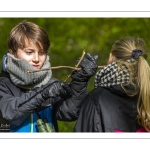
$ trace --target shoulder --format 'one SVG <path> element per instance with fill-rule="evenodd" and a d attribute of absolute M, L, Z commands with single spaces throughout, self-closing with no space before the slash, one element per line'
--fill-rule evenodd
<path fill-rule="evenodd" d="M 95 96 L 102 94 L 100 93 L 104 92 L 105 88 L 101 87 L 100 87 L 93 89 L 90 93 L 89 91 L 89 95 L 93 95 L 91 96 L 97 95 Z"/>
<path fill-rule="evenodd" d="M 101 87 L 97 87 L 99 88 L 94 89 L 88 93 L 86 97 L 85 96 L 84 104 L 85 106 L 83 107 L 85 107 L 93 111 L 93 110 L 98 108 L 101 100 L 102 100 L 101 96 L 102 98 L 102 93 L 103 93 L 105 89 Z"/>
<path fill-rule="evenodd" d="M 111 92 L 111 90 L 103 87 L 99 87 L 93 90 L 88 94 L 89 96 L 89 98 L 93 103 L 96 107 L 102 106 L 106 106 L 112 103 L 113 103 L 113 104 L 117 101 L 115 100 L 119 98 L 117 94 L 116 96 L 116 94 Z"/>
<path fill-rule="evenodd" d="M 98 101 L 101 96 L 104 95 L 106 89 L 102 87 L 97 87 L 99 88 L 94 89 L 90 92 L 89 93 L 88 95 L 91 100 L 94 101 Z"/>
<path fill-rule="evenodd" d="M 4 92 L 5 93 L 9 93 L 15 95 L 17 94 L 17 96 L 20 92 L 20 88 L 18 87 L 14 84 L 12 82 L 10 79 L 11 78 L 4 77 L 0 77 L 0 93 Z"/>
<path fill-rule="evenodd" d="M 8 73 L 3 71 L 0 73 L 0 84 L 4 84 L 7 83 L 5 84 L 11 83 L 10 77 Z"/>
<path fill-rule="evenodd" d="M 5 77 L 0 77 L 0 84 L 11 84 L 12 83 L 10 79 L 11 78 Z"/>
<path fill-rule="evenodd" d="M 133 105 L 136 106 L 137 102 L 137 99 L 133 97 L 127 97 L 122 91 L 122 94 L 120 89 L 113 89 L 113 92 L 112 89 L 105 88 L 101 87 L 99 87 L 95 89 L 89 93 L 89 98 L 95 106 L 95 107 L 99 107 L 104 110 L 105 109 L 109 109 L 110 111 L 113 107 L 114 109 L 114 111 L 119 108 L 124 108 L 124 109 L 128 108 L 132 109 Z"/>

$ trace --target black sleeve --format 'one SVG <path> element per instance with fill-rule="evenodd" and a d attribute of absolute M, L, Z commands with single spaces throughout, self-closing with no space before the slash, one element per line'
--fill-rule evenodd
<path fill-rule="evenodd" d="M 72 80 L 72 81 L 70 85 L 73 92 L 73 93 L 72 97 L 68 98 L 65 100 L 58 103 L 56 101 L 57 105 L 56 107 L 56 104 L 54 105 L 56 117 L 57 120 L 64 121 L 75 121 L 77 118 L 79 114 L 79 111 L 84 99 L 87 94 L 86 92 L 87 88 L 87 82 L 81 82 Z"/>
<path fill-rule="evenodd" d="M 2 83 L 1 81 L 0 88 L 0 108 L 1 116 L 9 123 L 10 123 L 11 128 L 14 128 L 20 125 L 33 111 L 35 109 L 39 106 L 45 101 L 42 97 L 40 93 L 40 87 L 38 90 L 31 92 L 22 94 L 21 96 L 13 96 L 13 90 L 15 91 L 16 89 L 9 90 L 13 87 L 8 87 L 6 83 Z"/>

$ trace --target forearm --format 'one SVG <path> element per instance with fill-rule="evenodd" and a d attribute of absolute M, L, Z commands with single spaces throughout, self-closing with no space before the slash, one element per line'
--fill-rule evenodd
<path fill-rule="evenodd" d="M 10 95 L 6 95 L 1 98 L 0 101 L 0 108 L 2 116 L 2 117 L 10 123 L 12 129 L 13 128 L 21 124 L 33 111 L 35 109 L 44 101 L 40 95 L 41 94 L 36 94 L 36 92 L 33 92 L 24 94 L 20 97 L 15 97 Z"/>
<path fill-rule="evenodd" d="M 73 121 L 77 119 L 81 105 L 82 105 L 83 101 L 87 94 L 86 92 L 87 88 L 87 82 L 81 82 L 73 80 L 70 85 L 73 92 L 73 93 L 72 97 L 68 98 L 64 101 L 61 104 L 59 108 L 56 109 L 58 109 L 56 115 L 57 120 L 66 121 Z"/>
<path fill-rule="evenodd" d="M 84 58 L 80 63 L 80 65 L 82 69 L 78 71 L 73 71 L 71 75 L 72 80 L 71 84 L 71 88 L 73 92 L 73 94 L 71 98 L 67 99 L 67 100 L 62 102 L 62 103 L 58 109 L 56 116 L 58 120 L 67 121 L 72 121 L 76 120 L 79 114 L 79 111 L 82 104 L 86 95 L 87 88 L 87 84 L 90 78 L 94 75 L 95 75 L 97 68 L 97 63 L 96 61 L 99 55 L 93 56 L 89 53 L 87 53 L 87 59 Z"/>

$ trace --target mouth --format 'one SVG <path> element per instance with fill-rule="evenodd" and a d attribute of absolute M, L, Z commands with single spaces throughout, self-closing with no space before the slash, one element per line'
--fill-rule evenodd
<path fill-rule="evenodd" d="M 39 65 L 34 65 L 32 66 L 38 69 L 39 67 Z"/>

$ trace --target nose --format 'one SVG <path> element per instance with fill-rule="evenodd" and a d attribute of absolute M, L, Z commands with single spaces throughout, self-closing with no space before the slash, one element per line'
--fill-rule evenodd
<path fill-rule="evenodd" d="M 38 53 L 35 53 L 33 57 L 33 62 L 38 63 L 39 61 L 39 57 Z"/>

